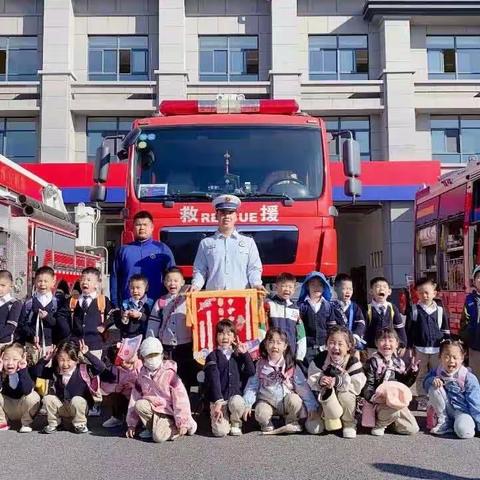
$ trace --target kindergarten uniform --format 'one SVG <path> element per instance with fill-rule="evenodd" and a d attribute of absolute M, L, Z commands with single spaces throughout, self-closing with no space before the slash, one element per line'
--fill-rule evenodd
<path fill-rule="evenodd" d="M 283 299 L 276 295 L 266 300 L 265 307 L 267 317 L 267 323 L 269 328 L 275 327 L 281 329 L 287 336 L 288 342 L 293 355 L 298 361 L 303 361 L 306 353 L 306 338 L 304 325 L 301 319 L 298 307 L 289 299 Z"/>
<path fill-rule="evenodd" d="M 424 387 L 428 394 L 430 403 L 433 407 L 438 417 L 438 422 L 443 428 L 443 432 L 437 430 L 437 433 L 446 433 L 453 428 L 456 434 L 460 438 L 472 438 L 475 434 L 475 429 L 480 430 L 480 386 L 477 378 L 463 364 L 460 369 L 452 374 L 448 374 L 440 366 L 436 369 L 430 371 L 424 382 Z M 440 378 L 443 382 L 444 386 L 437 389 L 433 387 L 433 379 Z"/>
<path fill-rule="evenodd" d="M 128 318 L 124 320 L 123 315 L 118 315 L 115 323 L 120 332 L 122 338 L 131 338 L 140 335 L 144 338 L 146 331 L 148 322 L 153 306 L 153 300 L 144 295 L 138 302 L 134 299 L 130 297 L 129 299 L 123 301 L 121 309 L 122 313 L 129 310 L 133 310 L 141 312 L 142 316 L 138 319 Z"/>
<path fill-rule="evenodd" d="M 356 428 L 355 414 L 357 402 L 357 399 L 366 383 L 366 379 L 361 362 L 353 355 L 346 358 L 344 364 L 338 365 L 332 363 L 328 352 L 325 351 L 318 354 L 310 364 L 308 371 L 308 383 L 313 392 L 318 392 L 318 400 L 321 405 L 327 403 L 332 390 L 320 386 L 320 381 L 323 376 L 335 377 L 335 386 L 334 388 L 338 401 L 342 407 L 343 411 L 341 418 L 343 428 Z"/>
<path fill-rule="evenodd" d="M 231 427 L 236 427 L 241 428 L 242 422 L 242 416 L 245 410 L 245 402 L 242 396 L 243 388 L 250 377 L 255 374 L 255 366 L 249 353 L 239 353 L 230 349 L 217 348 L 207 356 L 205 366 L 205 382 L 208 399 L 210 403 L 211 417 L 211 424 L 213 435 L 220 438 L 229 434 Z M 222 407 L 223 419 L 218 422 L 213 418 L 212 411 L 214 407 L 218 402 L 222 402 Z"/>
<path fill-rule="evenodd" d="M 9 294 L 6 295 L 0 298 L 0 348 L 12 342 L 15 330 L 18 325 L 22 308 L 22 302 L 16 299 Z"/>
<path fill-rule="evenodd" d="M 33 418 L 37 412 L 40 406 L 40 397 L 34 389 L 34 383 L 27 368 L 19 370 L 16 374 L 6 375 L 0 374 L 2 377 L 0 385 L 0 429 L 6 428 L 9 420 L 21 420 L 21 426 L 30 427 L 33 421 Z"/>
<path fill-rule="evenodd" d="M 400 342 L 400 347 L 407 347 L 407 338 L 405 328 L 405 323 L 397 307 L 390 302 L 380 303 L 373 301 L 367 306 L 365 340 L 369 349 L 376 349 L 375 340 L 376 333 L 384 328 L 394 328 L 399 336 Z"/>
<path fill-rule="evenodd" d="M 363 350 L 365 347 L 365 341 L 363 340 L 366 328 L 366 322 L 362 310 L 358 304 L 353 301 L 344 302 L 337 300 L 332 302 L 339 312 L 340 311 L 343 315 L 344 325 L 351 331 L 354 337 L 357 350 Z"/>
<path fill-rule="evenodd" d="M 416 359 L 420 361 L 418 373 L 415 388 L 417 395 L 423 395 L 427 393 L 423 389 L 423 383 L 427 374 L 432 368 L 436 368 L 438 364 L 438 359 L 440 342 L 444 339 L 449 338 L 450 334 L 448 319 L 444 308 L 435 302 L 430 306 L 426 306 L 420 303 L 412 305 L 407 312 L 407 316 L 408 344 L 409 348 L 415 348 L 415 353 Z"/>

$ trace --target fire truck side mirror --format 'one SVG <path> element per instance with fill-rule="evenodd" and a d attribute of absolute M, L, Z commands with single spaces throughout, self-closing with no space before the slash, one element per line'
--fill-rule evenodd
<path fill-rule="evenodd" d="M 98 183 L 105 183 L 107 180 L 110 161 L 110 152 L 108 147 L 104 141 L 101 146 L 97 148 L 96 154 L 96 158 L 94 170 L 94 181 Z"/>
<path fill-rule="evenodd" d="M 359 143 L 355 140 L 351 139 L 344 139 L 342 146 L 342 157 L 345 176 L 350 177 L 356 177 L 360 176 L 361 170 L 360 151 L 360 147 Z"/>
<path fill-rule="evenodd" d="M 90 201 L 93 202 L 104 202 L 106 199 L 106 195 L 107 191 L 105 185 L 103 185 L 98 183 L 93 186 L 91 190 Z"/>
<path fill-rule="evenodd" d="M 349 177 L 345 182 L 344 188 L 344 192 L 346 196 L 353 197 L 361 196 L 362 192 L 362 186 L 361 181 L 357 178 L 353 177 Z"/>

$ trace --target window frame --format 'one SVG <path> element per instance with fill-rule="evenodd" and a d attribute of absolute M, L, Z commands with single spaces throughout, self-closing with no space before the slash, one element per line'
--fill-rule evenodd
<path fill-rule="evenodd" d="M 142 81 L 150 81 L 150 62 L 149 35 L 88 35 L 87 64 L 88 75 L 89 81 L 108 81 L 112 82 L 125 81 L 129 82 Z M 146 48 L 134 47 L 128 47 L 121 45 L 121 39 L 131 37 L 142 38 L 146 40 Z M 105 51 L 111 51 L 115 52 L 116 62 L 116 72 L 105 72 Z M 145 72 L 135 72 L 134 68 L 133 59 L 134 52 L 139 52 L 143 53 L 145 60 Z M 90 45 L 90 39 L 115 38 L 116 42 L 116 47 L 99 47 Z M 91 52 L 101 52 L 101 71 L 90 71 L 90 56 Z M 121 63 L 120 59 L 122 51 L 129 51 L 130 69 L 130 73 L 124 73 L 120 72 Z M 115 79 L 109 78 L 92 78 L 93 76 L 98 77 L 103 76 L 108 77 L 115 75 Z M 122 78 L 122 76 L 134 77 L 137 76 L 143 78 Z"/>
<path fill-rule="evenodd" d="M 13 161 L 17 163 L 38 163 L 38 149 L 39 145 L 38 138 L 38 121 L 36 117 L 22 117 L 0 116 L 0 153 Z M 7 151 L 8 145 L 8 133 L 17 133 L 20 132 L 35 132 L 35 152 L 33 156 L 22 156 L 11 154 L 13 152 Z M 29 121 L 34 124 L 34 130 L 30 129 L 8 128 L 9 121 L 14 121 L 17 120 L 22 120 Z"/>
<path fill-rule="evenodd" d="M 113 116 L 86 116 L 86 137 L 87 141 L 86 152 L 86 159 L 87 163 L 93 163 L 95 160 L 95 156 L 91 157 L 89 154 L 89 133 L 96 134 L 100 134 L 104 139 L 103 132 L 109 132 L 106 136 L 111 135 L 121 135 L 126 131 L 125 135 L 131 130 L 131 126 L 128 131 L 119 128 L 121 123 L 127 121 L 132 124 L 135 117 Z M 104 119 L 102 120 L 111 119 L 115 119 L 116 125 L 115 130 L 95 129 L 89 128 L 89 121 L 93 121 L 93 119 Z M 118 139 L 114 140 L 115 150 L 110 152 L 113 157 L 113 162 L 122 163 L 117 157 L 117 153 L 120 147 L 120 142 L 123 140 Z"/>
<path fill-rule="evenodd" d="M 0 77 L 5 76 L 5 79 L 0 79 L 0 82 L 29 82 L 38 80 L 38 72 L 41 67 L 39 59 L 38 36 L 32 35 L 0 35 L 0 39 L 6 39 L 6 45 L 5 49 L 0 47 L 0 50 L 5 51 L 5 74 L 0 73 Z M 23 51 L 36 52 L 36 70 L 30 74 L 10 74 L 10 58 L 12 50 L 19 51 Z M 35 40 L 36 48 L 30 47 L 24 48 L 14 47 L 10 47 L 11 40 L 16 38 L 28 39 L 26 38 Z M 16 78 L 10 78 L 11 75 L 15 75 Z M 20 78 L 18 77 L 30 77 L 28 78 Z"/>
<path fill-rule="evenodd" d="M 260 69 L 260 61 L 259 40 L 258 35 L 199 35 L 198 77 L 200 82 L 246 82 L 250 81 L 255 82 L 259 81 Z M 243 58 L 243 72 L 239 74 L 232 71 L 231 66 L 232 51 L 241 51 Z M 202 47 L 201 42 L 202 38 L 217 38 L 226 39 L 226 48 L 217 47 L 211 48 Z M 247 48 L 231 47 L 230 43 L 232 39 L 238 39 L 241 38 L 255 39 L 257 48 Z M 226 52 L 226 72 L 220 73 L 215 71 L 215 52 Z M 247 60 L 247 52 L 257 52 L 257 74 L 248 74 L 247 69 L 248 65 Z M 200 59 L 202 52 L 212 52 L 212 71 L 202 71 Z M 224 76 L 225 79 L 204 78 L 205 77 Z M 251 77 L 256 75 L 256 79 L 240 77 Z"/>
<path fill-rule="evenodd" d="M 371 123 L 371 119 L 369 115 L 363 116 L 327 116 L 322 118 L 325 122 L 326 129 L 327 133 L 340 130 L 346 129 L 342 127 L 342 120 L 346 121 L 353 120 L 368 120 L 368 130 L 362 128 L 353 130 L 350 130 L 352 133 L 354 139 L 356 139 L 356 132 L 368 132 L 369 146 L 368 158 L 363 158 L 367 156 L 366 152 L 360 152 L 360 156 L 361 160 L 367 162 L 372 161 L 372 146 Z M 340 156 L 340 147 L 341 137 L 334 138 L 330 141 L 335 143 L 337 154 L 332 155 L 329 150 L 329 155 L 330 161 L 337 162 L 341 161 Z M 332 130 L 333 129 L 327 129 L 327 125 L 329 121 L 331 122 L 335 120 L 337 121 L 337 128 Z"/>
<path fill-rule="evenodd" d="M 352 80 L 370 80 L 370 69 L 369 34 L 342 34 L 338 35 L 334 34 L 310 34 L 308 37 L 308 66 L 309 80 L 313 81 Z M 324 51 L 336 51 L 336 72 L 331 72 L 313 71 L 311 67 L 311 52 L 322 52 Z M 357 66 L 357 51 L 366 51 L 367 57 L 367 72 L 360 72 L 356 71 L 352 73 L 344 72 L 341 71 L 341 52 L 354 52 L 355 56 L 355 69 Z M 342 37 L 362 37 L 366 39 L 366 48 L 357 48 L 340 46 L 340 41 Z M 322 37 L 335 37 L 336 43 L 336 47 L 322 48 L 312 48 L 311 43 L 312 38 L 319 38 Z M 352 76 L 358 76 L 356 75 L 364 77 L 362 78 L 356 78 Z M 335 78 L 329 78 L 334 75 L 335 75 Z M 323 76 L 325 78 L 319 78 Z"/>
<path fill-rule="evenodd" d="M 480 61 L 476 72 L 459 72 L 459 57 L 458 52 L 461 51 L 478 50 L 480 53 L 480 42 L 478 47 L 458 47 L 457 45 L 459 37 L 477 37 L 480 41 L 480 35 L 456 34 L 436 34 L 434 35 L 426 35 L 427 51 L 427 71 L 429 80 L 465 80 L 480 79 Z M 455 63 L 455 72 L 431 72 L 429 68 L 429 52 L 443 52 L 447 50 L 453 50 Z M 453 48 L 428 47 L 428 38 L 449 37 L 453 38 Z"/>

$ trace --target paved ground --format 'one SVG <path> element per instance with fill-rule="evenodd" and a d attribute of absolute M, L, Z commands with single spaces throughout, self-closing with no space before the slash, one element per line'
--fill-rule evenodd
<path fill-rule="evenodd" d="M 469 440 L 459 440 L 452 437 L 438 438 L 422 433 L 413 438 L 390 434 L 381 439 L 363 433 L 355 440 L 345 440 L 334 435 L 315 437 L 307 435 L 296 435 L 285 437 L 263 437 L 254 431 L 237 438 L 214 439 L 203 433 L 161 445 L 123 438 L 122 431 L 107 432 L 101 428 L 99 418 L 89 422 L 93 433 L 79 436 L 65 431 L 48 436 L 37 433 L 21 435 L 14 431 L 2 432 L 0 436 L 0 479 L 27 479 L 44 480 L 69 479 L 128 480 L 253 479 L 289 479 L 398 479 L 457 480 L 480 478 L 480 437 Z"/>

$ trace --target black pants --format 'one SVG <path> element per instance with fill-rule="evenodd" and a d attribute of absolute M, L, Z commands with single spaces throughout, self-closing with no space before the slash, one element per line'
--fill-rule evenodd
<path fill-rule="evenodd" d="M 103 404 L 111 409 L 111 415 L 116 418 L 121 419 L 125 417 L 127 413 L 129 401 L 123 394 L 119 393 L 113 393 L 103 397 Z"/>
<path fill-rule="evenodd" d="M 164 345 L 164 358 L 177 362 L 178 374 L 189 393 L 192 385 L 196 384 L 196 375 L 199 368 L 193 357 L 193 343 L 187 343 L 174 346 L 170 345 Z"/>

